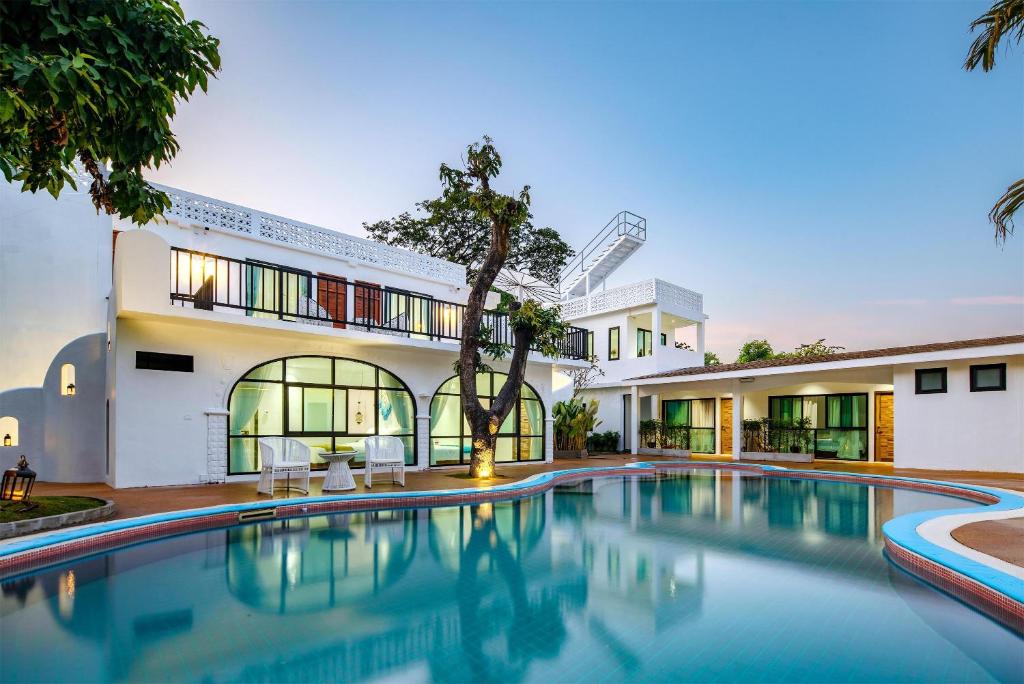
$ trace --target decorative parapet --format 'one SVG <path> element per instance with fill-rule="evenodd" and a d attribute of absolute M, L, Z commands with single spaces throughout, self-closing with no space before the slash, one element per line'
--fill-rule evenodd
<path fill-rule="evenodd" d="M 656 305 L 674 312 L 703 313 L 703 298 L 701 294 L 659 279 L 651 279 L 594 293 L 588 296 L 568 300 L 561 305 L 563 318 L 569 320 L 612 311 L 652 305 Z"/>
<path fill-rule="evenodd" d="M 169 187 L 153 184 L 170 196 L 172 207 L 164 213 L 166 218 L 174 218 L 185 224 L 195 224 L 218 231 L 239 234 L 255 239 L 318 252 L 338 258 L 359 262 L 385 270 L 404 273 L 446 283 L 458 287 L 466 286 L 465 267 L 445 260 L 413 252 L 236 205 Z"/>

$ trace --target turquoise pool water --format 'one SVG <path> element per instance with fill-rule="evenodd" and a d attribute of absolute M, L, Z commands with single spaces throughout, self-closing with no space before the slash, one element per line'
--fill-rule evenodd
<path fill-rule="evenodd" d="M 849 484 L 776 479 L 701 470 L 667 476 L 596 479 L 513 502 L 432 509 L 332 515 L 253 524 L 148 543 L 75 562 L 4 583 L 0 607 L 0 682 L 181 681 L 311 682 L 316 681 L 561 682 L 667 681 L 728 682 L 1024 681 L 1024 640 L 974 611 L 913 579 L 885 560 L 880 527 L 889 518 L 912 511 L 962 508 L 973 504 L 950 497 Z"/>

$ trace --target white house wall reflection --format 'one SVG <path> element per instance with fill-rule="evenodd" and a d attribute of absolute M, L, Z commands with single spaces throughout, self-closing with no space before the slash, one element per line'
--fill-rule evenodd
<path fill-rule="evenodd" d="M 39 678 L 38 663 L 25 664 L 35 675 L 19 671 L 15 650 L 36 648 L 33 638 L 60 624 L 67 639 L 53 645 L 82 677 L 127 681 L 164 679 L 264 681 L 361 680 L 400 674 L 439 681 L 522 681 L 550 661 L 596 649 L 626 676 L 644 677 L 644 652 L 655 639 L 684 637 L 706 610 L 709 560 L 754 553 L 768 562 L 816 566 L 814 571 L 869 585 L 890 585 L 890 573 L 884 563 L 835 562 L 835 557 L 880 556 L 882 522 L 917 505 L 912 492 L 743 476 L 708 471 L 657 479 L 612 479 L 589 481 L 523 500 L 454 508 L 357 513 L 262 523 L 183 537 L 70 564 L 31 579 L 4 583 L 0 614 L 5 627 L 0 660 L 6 681 Z"/>

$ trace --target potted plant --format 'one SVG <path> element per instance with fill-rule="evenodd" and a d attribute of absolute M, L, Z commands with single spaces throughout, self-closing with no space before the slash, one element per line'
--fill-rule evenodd
<path fill-rule="evenodd" d="M 660 431 L 660 421 L 653 419 L 649 419 L 639 422 L 639 431 L 641 440 L 647 447 L 652 449 L 657 447 L 658 435 Z"/>
<path fill-rule="evenodd" d="M 580 401 L 575 397 L 567 401 L 556 402 L 551 410 L 554 422 L 555 450 L 561 452 L 570 452 L 575 456 L 581 458 L 586 456 L 586 448 L 587 438 L 590 433 L 600 422 L 596 417 L 599 404 L 597 400 L 586 403 Z"/>

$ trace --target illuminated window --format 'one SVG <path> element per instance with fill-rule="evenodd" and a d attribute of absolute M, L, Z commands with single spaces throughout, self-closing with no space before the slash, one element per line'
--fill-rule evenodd
<path fill-rule="evenodd" d="M 461 405 L 459 376 L 454 376 L 440 386 L 432 399 L 430 413 L 430 462 L 431 466 L 468 464 L 471 456 L 471 432 Z M 517 402 L 499 429 L 495 452 L 495 462 L 536 461 L 544 459 L 544 407 L 534 389 L 524 381 Z M 508 376 L 499 372 L 477 373 L 477 393 L 484 407 L 488 407 L 504 385 Z"/>
<path fill-rule="evenodd" d="M 75 396 L 77 389 L 75 378 L 75 367 L 71 364 L 63 364 L 61 368 L 60 395 L 65 396 Z"/>
<path fill-rule="evenodd" d="M 235 384 L 229 402 L 229 474 L 255 473 L 260 469 L 258 442 L 259 437 L 286 436 L 301 440 L 313 449 L 313 469 L 327 468 L 319 453 L 349 446 L 362 450 L 365 437 L 373 435 L 390 435 L 398 437 L 405 446 L 406 465 L 415 465 L 415 404 L 411 393 L 403 382 L 391 373 L 372 364 L 349 359 L 314 356 L 299 356 L 272 361 L 253 368 Z M 364 460 L 361 453 L 351 464 L 360 468 Z"/>
<path fill-rule="evenodd" d="M 19 424 L 17 418 L 10 416 L 0 417 L 0 447 L 16 447 L 19 443 Z"/>

